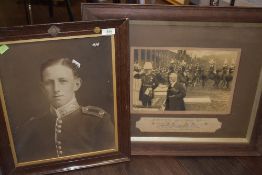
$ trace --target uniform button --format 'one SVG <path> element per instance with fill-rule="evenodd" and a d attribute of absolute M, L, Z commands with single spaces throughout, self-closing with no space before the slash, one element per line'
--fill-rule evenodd
<path fill-rule="evenodd" d="M 62 120 L 60 119 L 59 119 L 56 121 L 60 124 L 62 124 Z"/>
<path fill-rule="evenodd" d="M 59 129 L 55 131 L 58 133 L 59 133 L 63 132 Z"/>
<path fill-rule="evenodd" d="M 59 129 L 61 129 L 63 127 L 60 125 L 55 126 Z"/>
<path fill-rule="evenodd" d="M 57 141 L 57 145 L 61 146 L 60 145 L 62 144 L 61 141 Z"/>
<path fill-rule="evenodd" d="M 56 147 L 60 150 L 63 148 L 60 146 Z"/>
<path fill-rule="evenodd" d="M 64 153 L 61 151 L 59 151 L 59 154 L 62 155 Z"/>

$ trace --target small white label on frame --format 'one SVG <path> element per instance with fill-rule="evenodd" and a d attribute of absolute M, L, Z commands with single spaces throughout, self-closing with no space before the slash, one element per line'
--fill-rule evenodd
<path fill-rule="evenodd" d="M 115 28 L 110 28 L 106 29 L 102 29 L 102 35 L 114 35 L 115 33 Z"/>

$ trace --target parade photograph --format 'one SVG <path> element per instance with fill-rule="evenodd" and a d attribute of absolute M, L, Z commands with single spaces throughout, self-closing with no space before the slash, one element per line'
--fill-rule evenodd
<path fill-rule="evenodd" d="M 131 79 L 131 112 L 136 113 L 143 113 L 160 114 L 164 113 L 207 114 L 229 114 L 231 110 L 231 106 L 233 97 L 241 49 L 209 48 L 186 48 L 170 47 L 166 48 L 154 47 L 131 47 L 131 71 L 130 75 Z"/>

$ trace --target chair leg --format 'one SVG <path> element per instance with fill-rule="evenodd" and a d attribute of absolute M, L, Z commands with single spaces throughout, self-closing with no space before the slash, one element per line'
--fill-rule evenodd
<path fill-rule="evenodd" d="M 71 5 L 70 0 L 64 0 L 66 4 L 67 9 L 69 17 L 69 19 L 70 21 L 74 21 L 74 17 L 71 10 Z"/>
<path fill-rule="evenodd" d="M 31 1 L 29 0 L 24 0 L 24 4 L 26 15 L 27 23 L 29 24 L 33 24 L 33 20 L 32 11 Z"/>
<path fill-rule="evenodd" d="M 53 1 L 54 0 L 48 0 L 49 12 L 49 17 L 53 17 L 54 15 Z"/>

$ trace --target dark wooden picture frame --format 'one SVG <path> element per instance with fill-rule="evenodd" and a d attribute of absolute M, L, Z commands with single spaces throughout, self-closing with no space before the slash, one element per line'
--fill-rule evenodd
<path fill-rule="evenodd" d="M 243 131 L 246 135 L 237 137 L 245 140 L 234 140 L 234 136 L 230 136 L 224 140 L 220 135 L 220 139 L 216 139 L 216 133 L 207 135 L 203 134 L 192 133 L 188 136 L 187 132 L 161 133 L 157 132 L 143 133 L 137 130 L 137 122 L 142 118 L 157 118 L 161 120 L 162 117 L 169 122 L 162 121 L 162 126 L 171 127 L 176 125 L 171 118 L 187 118 L 185 119 L 200 118 L 217 119 L 222 122 L 222 130 L 226 119 L 223 115 L 201 115 L 197 114 L 187 115 L 182 114 L 164 115 L 157 114 L 151 115 L 131 113 L 131 153 L 134 155 L 168 155 L 191 156 L 257 156 L 261 155 L 262 147 L 262 128 L 261 85 L 261 59 L 246 54 L 258 52 L 262 47 L 251 43 L 256 43 L 261 36 L 262 8 L 253 8 L 211 7 L 170 6 L 160 5 L 121 5 L 99 4 L 88 4 L 84 3 L 82 6 L 82 20 L 107 19 L 130 18 L 130 48 L 135 47 L 151 47 L 154 49 L 160 47 L 176 47 L 225 48 L 237 48 L 241 49 L 240 63 L 239 71 L 243 73 L 238 74 L 232 110 L 228 118 L 238 118 L 235 114 L 242 110 L 248 109 L 247 106 L 250 105 L 249 109 L 255 109 L 241 118 L 237 123 L 228 124 L 227 128 L 237 128 L 241 126 L 240 122 L 245 118 L 245 122 L 250 124 L 250 130 Z M 251 68 L 245 67 L 244 64 L 249 64 L 249 59 L 252 66 L 252 70 L 256 69 L 249 77 L 256 77 L 253 88 L 248 91 L 253 100 L 239 105 L 242 100 L 236 98 L 246 93 L 240 89 L 244 88 L 247 81 L 243 81 Z M 236 26 L 247 29 L 245 33 L 252 33 L 255 37 L 251 39 L 247 37 L 246 41 L 240 42 L 238 38 L 232 35 L 238 30 Z M 260 32 L 253 33 L 252 30 L 256 24 Z M 206 33 L 202 33 L 196 30 L 201 26 Z M 232 39 L 231 45 L 225 42 Z M 213 31 L 218 31 L 214 35 L 210 35 Z M 156 121 L 151 120 L 151 127 Z M 257 67 L 253 69 L 253 64 L 257 64 Z M 204 39 L 198 41 L 201 35 Z M 244 43 L 242 46 L 235 43 Z M 217 38 L 217 42 L 211 39 Z M 152 136 L 155 139 L 147 139 Z M 231 31 L 227 30 L 229 28 L 233 29 Z M 175 35 L 176 32 L 181 35 Z M 184 42 L 183 37 L 187 39 Z M 212 26 L 217 29 L 213 30 Z M 132 63 L 130 69 L 132 71 Z M 177 39 L 172 40 L 172 37 Z"/>
<path fill-rule="evenodd" d="M 1 169 L 4 174 L 48 174 L 120 162 L 128 161 L 130 157 L 129 110 L 129 87 L 128 83 L 129 75 L 128 40 L 128 21 L 124 19 L 110 20 L 87 22 L 63 23 L 13 27 L 9 28 L 0 28 L 1 62 L 1 93 L 0 124 L 1 131 L 0 150 Z M 43 105 L 37 89 L 35 84 L 40 81 L 41 88 L 47 97 L 48 115 L 56 120 L 50 118 L 42 120 L 45 116 L 38 108 Z M 74 97 L 69 101 L 63 100 L 66 95 L 60 94 L 56 88 L 56 80 L 60 87 L 69 81 L 74 82 L 71 91 Z M 73 79 L 67 80 L 65 69 L 70 70 L 70 75 Z M 34 113 L 43 117 L 28 116 Z M 52 121 L 51 130 L 48 124 L 48 120 Z M 49 144 L 49 136 L 54 136 Z M 53 135 L 48 135 L 50 129 Z M 74 139 L 74 143 L 68 144 Z M 43 134 L 34 135 L 39 132 Z M 67 141 L 63 140 L 68 137 Z"/>

